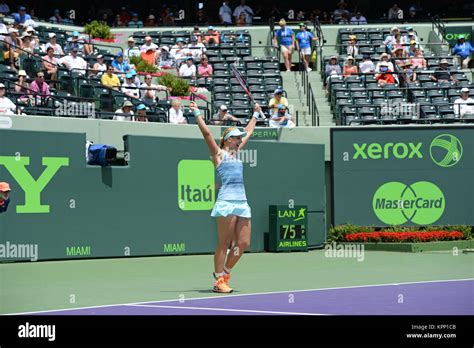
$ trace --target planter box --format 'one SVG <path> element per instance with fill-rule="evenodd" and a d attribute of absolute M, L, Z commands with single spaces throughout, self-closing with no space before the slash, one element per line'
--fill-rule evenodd
<path fill-rule="evenodd" d="M 337 244 L 363 244 L 365 249 L 366 250 L 385 251 L 408 252 L 440 251 L 445 250 L 452 250 L 455 246 L 459 249 L 469 249 L 474 247 L 474 240 L 469 240 L 445 241 L 428 242 L 422 243 L 350 243 L 346 242 Z"/>

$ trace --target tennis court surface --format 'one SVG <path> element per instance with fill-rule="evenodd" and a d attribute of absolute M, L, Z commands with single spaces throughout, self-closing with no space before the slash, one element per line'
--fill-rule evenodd
<path fill-rule="evenodd" d="M 427 315 L 474 315 L 473 299 L 474 289 L 473 254 L 429 253 L 419 254 L 388 252 L 366 252 L 364 260 L 360 262 L 355 259 L 325 257 L 323 249 L 306 253 L 278 254 L 246 254 L 233 274 L 231 284 L 236 291 L 230 295 L 214 294 L 209 290 L 212 284 L 209 269 L 212 265 L 212 256 L 208 255 L 44 262 L 0 265 L 4 279 L 4 299 L 2 313 L 14 314 L 69 315 Z"/>

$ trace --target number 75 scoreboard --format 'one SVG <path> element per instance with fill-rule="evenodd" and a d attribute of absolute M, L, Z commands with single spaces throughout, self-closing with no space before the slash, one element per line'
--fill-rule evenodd
<path fill-rule="evenodd" d="M 269 251 L 307 251 L 308 244 L 307 239 L 307 206 L 295 206 L 292 208 L 282 205 L 273 205 L 269 207 L 269 224 L 270 228 L 269 235 Z"/>

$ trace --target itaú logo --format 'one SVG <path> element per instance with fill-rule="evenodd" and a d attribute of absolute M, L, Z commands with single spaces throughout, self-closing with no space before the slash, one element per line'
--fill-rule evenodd
<path fill-rule="evenodd" d="M 446 203 L 444 195 L 440 188 L 431 182 L 421 181 L 409 185 L 399 182 L 388 182 L 379 187 L 374 194 L 372 203 L 374 212 L 379 220 L 388 225 L 401 225 L 409 222 L 421 225 L 428 225 L 434 223 L 440 219 L 444 212 Z"/>

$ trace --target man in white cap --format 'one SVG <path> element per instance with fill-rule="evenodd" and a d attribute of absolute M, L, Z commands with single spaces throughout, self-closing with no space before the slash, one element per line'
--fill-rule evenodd
<path fill-rule="evenodd" d="M 167 46 L 162 46 L 160 50 L 161 52 L 159 60 L 159 67 L 162 68 L 167 69 L 174 68 L 176 64 L 176 62 L 174 57 L 169 51 L 169 47 Z"/>
<path fill-rule="evenodd" d="M 133 104 L 129 101 L 128 100 L 124 102 L 123 107 L 115 111 L 115 116 L 114 114 L 113 120 L 122 121 L 135 121 L 134 113 L 132 109 L 133 108 Z"/>
<path fill-rule="evenodd" d="M 127 41 L 127 43 L 128 47 L 125 49 L 124 54 L 124 61 L 125 59 L 128 63 L 130 59 L 132 57 L 137 57 L 141 55 L 140 48 L 138 48 L 135 44 L 136 42 L 134 38 L 133 37 L 129 37 Z"/>
<path fill-rule="evenodd" d="M 230 114 L 226 105 L 221 105 L 218 109 L 217 113 L 213 116 L 212 123 L 216 125 L 221 125 L 225 123 L 225 121 L 231 121 L 238 122 L 239 120 L 238 118 Z"/>
<path fill-rule="evenodd" d="M 196 77 L 196 74 L 197 70 L 195 64 L 194 66 L 194 61 L 192 57 L 187 57 L 186 62 L 181 65 L 179 71 L 179 76 L 183 77 L 194 78 Z"/>
<path fill-rule="evenodd" d="M 49 41 L 44 47 L 44 52 L 47 52 L 48 47 L 52 47 L 55 55 L 64 56 L 64 52 L 60 44 L 57 43 L 56 38 L 56 34 L 54 33 L 48 33 Z"/>
<path fill-rule="evenodd" d="M 67 67 L 67 69 L 73 72 L 83 75 L 85 74 L 88 66 L 87 63 L 82 57 L 78 56 L 78 49 L 77 47 L 73 47 L 70 52 L 69 56 L 65 56 L 58 60 L 58 63 Z"/>
<path fill-rule="evenodd" d="M 202 56 L 206 51 L 206 49 L 205 45 L 201 42 L 199 42 L 199 40 L 198 36 L 193 35 L 191 38 L 191 42 L 187 45 L 188 53 L 188 55 L 190 55 L 196 60 L 200 60 Z"/>
<path fill-rule="evenodd" d="M 40 46 L 40 42 L 38 37 L 36 34 L 36 32 L 33 27 L 29 26 L 30 27 L 27 27 L 25 31 L 30 35 L 30 45 L 31 49 L 39 48 Z"/>
<path fill-rule="evenodd" d="M 454 103 L 454 111 L 455 115 L 462 117 L 463 117 L 467 114 L 474 114 L 474 99 L 470 98 L 469 95 L 470 91 L 467 87 L 461 89 L 461 93 L 460 98 L 456 99 Z"/>
<path fill-rule="evenodd" d="M 16 106 L 9 98 L 5 96 L 6 89 L 4 84 L 0 82 L 0 114 L 13 115 L 16 113 Z"/>
<path fill-rule="evenodd" d="M 386 47 L 391 44 L 392 46 L 396 41 L 396 36 L 400 31 L 400 30 L 397 26 L 391 28 L 391 33 L 385 38 L 381 47 Z"/>
<path fill-rule="evenodd" d="M 440 83 L 447 83 L 452 81 L 457 84 L 458 80 L 452 75 L 451 71 L 448 68 L 449 63 L 445 58 L 441 59 L 439 68 L 436 69 L 433 75 L 431 75 L 431 80 Z"/>
<path fill-rule="evenodd" d="M 149 48 L 156 50 L 158 49 L 158 46 L 152 42 L 152 38 L 150 36 L 146 36 L 144 40 L 145 40 L 145 43 L 141 46 L 140 51 L 143 52 L 147 52 Z"/>

